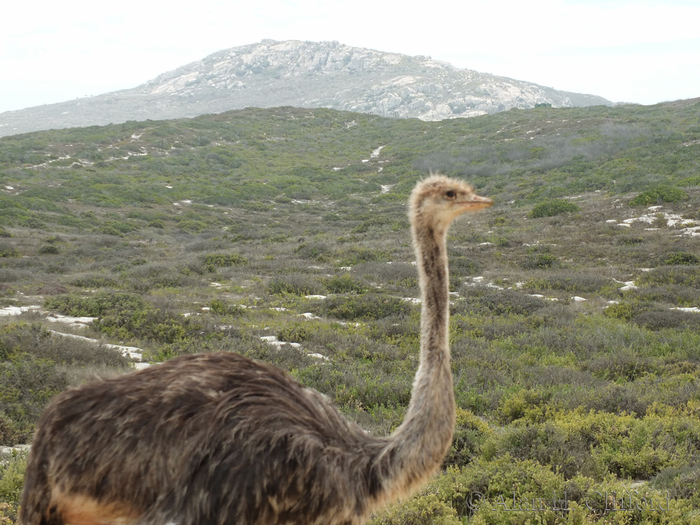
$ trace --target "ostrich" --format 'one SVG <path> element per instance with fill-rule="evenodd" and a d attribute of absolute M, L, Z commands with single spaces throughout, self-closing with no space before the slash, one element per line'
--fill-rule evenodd
<path fill-rule="evenodd" d="M 448 339 L 449 293 L 446 236 L 450 224 L 458 215 L 491 206 L 493 201 L 476 195 L 467 183 L 433 174 L 417 184 L 410 197 L 410 219 L 422 296 L 420 361 L 406 418 L 390 437 L 374 437 L 343 417 L 324 395 L 302 386 L 277 368 L 230 352 L 181 356 L 147 369 L 75 388 L 56 396 L 40 418 L 28 461 L 20 518 L 22 524 L 122 525 L 211 524 L 264 525 L 289 524 L 358 525 L 366 522 L 373 511 L 415 491 L 438 470 L 453 438 L 455 406 Z"/>

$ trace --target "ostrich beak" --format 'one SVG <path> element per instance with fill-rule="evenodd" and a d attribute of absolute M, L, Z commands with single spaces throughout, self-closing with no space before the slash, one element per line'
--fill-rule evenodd
<path fill-rule="evenodd" d="M 474 193 L 468 201 L 460 202 L 460 204 L 463 208 L 463 212 L 472 212 L 480 210 L 489 207 L 493 206 L 493 200 L 489 198 L 479 196 Z"/>

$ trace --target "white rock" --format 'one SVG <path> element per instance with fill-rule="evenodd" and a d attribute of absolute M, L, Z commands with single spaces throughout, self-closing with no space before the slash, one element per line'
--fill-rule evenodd
<path fill-rule="evenodd" d="M 4 308 L 0 309 L 0 317 L 7 316 L 14 316 L 19 315 L 25 312 L 36 311 L 40 310 L 40 306 L 24 306 L 20 307 L 14 306 L 9 306 Z"/>

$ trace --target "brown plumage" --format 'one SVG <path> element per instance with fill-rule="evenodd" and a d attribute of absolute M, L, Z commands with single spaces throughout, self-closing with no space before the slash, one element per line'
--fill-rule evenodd
<path fill-rule="evenodd" d="M 371 512 L 416 490 L 439 468 L 453 437 L 455 407 L 448 340 L 449 285 L 445 239 L 450 224 L 458 215 L 490 206 L 492 201 L 475 195 L 468 184 L 433 174 L 417 184 L 410 198 L 410 216 L 422 296 L 420 361 L 406 418 L 390 437 L 375 438 L 344 418 L 322 394 L 303 387 L 274 367 L 229 352 L 182 356 L 145 370 L 71 389 L 55 397 L 40 419 L 27 466 L 20 521 L 24 525 L 52 524 L 95 525 L 167 524 L 268 525 L 285 524 L 354 525 L 366 522 Z"/>

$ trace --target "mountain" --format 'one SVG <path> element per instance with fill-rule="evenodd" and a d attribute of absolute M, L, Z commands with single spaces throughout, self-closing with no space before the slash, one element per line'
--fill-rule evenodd
<path fill-rule="evenodd" d="M 528 109 L 540 104 L 562 107 L 610 105 L 610 101 L 598 96 L 563 92 L 531 83 L 455 67 L 423 56 L 409 56 L 347 46 L 337 42 L 265 41 L 260 43 L 227 49 L 159 76 L 138 87 L 65 102 L 0 113 L 0 136 L 46 129 L 98 125 L 136 120 L 181 118 L 250 107 L 292 106 L 310 108 L 322 107 L 402 118 L 417 118 L 428 121 L 483 115 L 515 108 Z"/>

